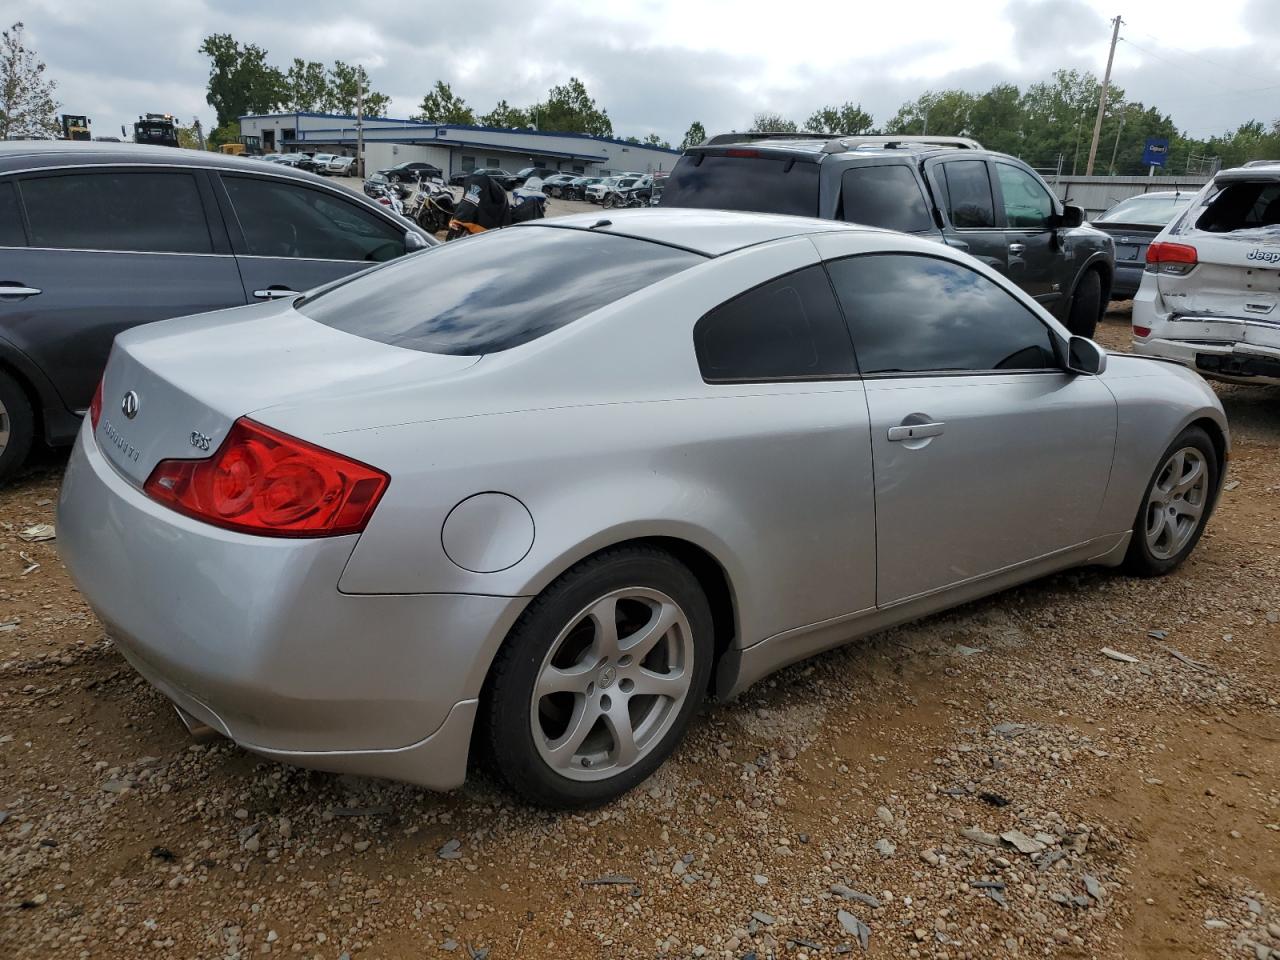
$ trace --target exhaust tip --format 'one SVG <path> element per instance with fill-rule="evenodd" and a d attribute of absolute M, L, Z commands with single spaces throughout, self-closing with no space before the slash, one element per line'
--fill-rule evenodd
<path fill-rule="evenodd" d="M 190 713 L 174 703 L 174 708 L 181 721 L 195 741 L 203 743 L 222 737 L 221 732 L 200 720 Z"/>

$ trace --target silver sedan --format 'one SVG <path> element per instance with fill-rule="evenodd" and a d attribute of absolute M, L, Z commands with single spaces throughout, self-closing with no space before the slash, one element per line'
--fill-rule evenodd
<path fill-rule="evenodd" d="M 125 657 L 174 703 L 186 723 L 211 727 L 253 751 L 305 766 L 397 778 L 444 790 L 462 784 L 473 744 L 511 788 L 540 805 L 587 806 L 614 798 L 649 776 L 675 748 L 707 695 L 732 696 L 779 667 L 872 632 L 1068 567 L 1096 563 L 1143 576 L 1169 573 L 1194 549 L 1217 497 L 1230 446 L 1222 406 L 1200 377 L 1176 365 L 1107 353 L 1066 331 L 1016 286 L 959 251 L 905 235 L 801 218 L 661 208 L 540 221 L 433 248 L 293 299 L 154 324 L 121 334 L 70 461 L 59 504 L 59 542 L 67 565 Z"/>

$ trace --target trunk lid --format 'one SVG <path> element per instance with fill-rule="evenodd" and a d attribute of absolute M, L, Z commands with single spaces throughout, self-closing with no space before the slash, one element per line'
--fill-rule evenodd
<path fill-rule="evenodd" d="M 1163 228 L 1163 226 L 1153 226 L 1149 224 L 1101 222 L 1093 221 L 1092 226 L 1112 236 L 1115 246 L 1115 258 L 1118 263 L 1139 264 L 1145 263 L 1147 249 L 1150 243 Z"/>
<path fill-rule="evenodd" d="M 102 415 L 94 432 L 99 445 L 116 470 L 140 488 L 161 459 L 200 459 L 215 451 L 236 419 L 283 402 L 303 403 L 331 399 L 336 389 L 357 394 L 364 387 L 382 390 L 417 384 L 466 369 L 480 358 L 432 354 L 378 343 L 317 323 L 294 311 L 290 304 L 274 303 L 177 319 L 135 328 L 117 338 L 102 382 Z"/>

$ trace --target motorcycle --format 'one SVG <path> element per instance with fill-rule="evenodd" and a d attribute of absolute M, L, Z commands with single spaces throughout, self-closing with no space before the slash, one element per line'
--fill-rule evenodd
<path fill-rule="evenodd" d="M 452 191 L 439 179 L 420 178 L 415 192 L 406 205 L 404 214 L 424 228 L 433 233 L 446 229 L 456 213 L 456 204 Z"/>
<path fill-rule="evenodd" d="M 394 189 L 391 185 L 379 187 L 381 195 L 376 198 L 376 202 L 388 207 L 395 213 L 402 216 L 404 212 L 404 202 L 398 189 Z"/>
<path fill-rule="evenodd" d="M 649 205 L 649 191 L 642 188 L 633 187 L 626 189 L 612 191 L 605 195 L 602 205 L 607 209 L 619 209 L 645 207 Z"/>

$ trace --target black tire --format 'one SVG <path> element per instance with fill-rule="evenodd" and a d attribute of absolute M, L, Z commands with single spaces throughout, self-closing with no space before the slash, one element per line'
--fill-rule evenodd
<path fill-rule="evenodd" d="M 546 588 L 523 612 L 496 657 L 488 679 L 482 710 L 485 753 L 494 772 L 514 792 L 539 806 L 562 809 L 595 807 L 617 798 L 644 781 L 670 756 L 684 735 L 708 688 L 714 650 L 713 621 L 706 595 L 690 570 L 665 552 L 649 547 L 625 547 L 608 550 L 577 564 Z M 540 670 L 557 637 L 585 608 L 610 592 L 635 586 L 663 592 L 679 606 L 688 620 L 694 650 L 690 685 L 684 701 L 668 731 L 630 766 L 613 776 L 593 781 L 575 780 L 558 773 L 542 758 L 536 745 L 530 706 Z"/>
<path fill-rule="evenodd" d="M 1135 576 L 1152 577 L 1167 575 L 1182 564 L 1198 544 L 1210 516 L 1218 490 L 1218 483 L 1221 467 L 1216 449 L 1206 432 L 1201 427 L 1189 427 L 1180 434 L 1162 455 L 1144 492 L 1134 521 L 1132 537 L 1124 563 L 1125 572 Z M 1152 552 L 1146 536 L 1152 491 L 1174 453 L 1189 447 L 1200 453 L 1206 466 L 1207 476 L 1201 515 L 1192 535 L 1182 548 L 1170 557 L 1159 557 Z"/>
<path fill-rule="evenodd" d="M 1102 294 L 1101 277 L 1097 271 L 1090 269 L 1083 276 L 1072 297 L 1066 324 L 1070 333 L 1074 335 L 1089 338 L 1094 336 L 1102 308 L 1101 298 Z"/>
<path fill-rule="evenodd" d="M 7 481 L 25 462 L 35 438 L 35 420 L 33 410 L 26 394 L 20 385 L 7 373 L 0 371 L 0 437 L 7 427 L 8 439 L 0 453 L 0 483 Z"/>

